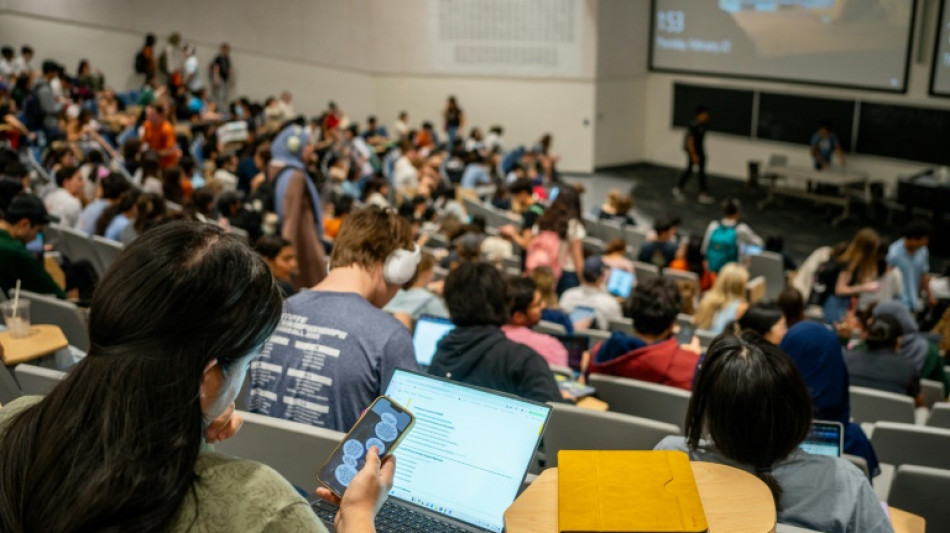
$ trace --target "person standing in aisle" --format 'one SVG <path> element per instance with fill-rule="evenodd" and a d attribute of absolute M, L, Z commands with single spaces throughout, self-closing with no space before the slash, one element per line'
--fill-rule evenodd
<path fill-rule="evenodd" d="M 708 131 L 708 125 L 710 114 L 707 106 L 699 106 L 696 111 L 694 119 L 690 124 L 684 143 L 684 148 L 688 159 L 686 168 L 672 192 L 674 197 L 678 201 L 685 201 L 683 189 L 693 173 L 694 165 L 697 169 L 700 192 L 698 199 L 699 203 L 709 205 L 714 203 L 715 199 L 709 194 L 705 170 L 706 164 L 706 155 L 704 143 L 705 136 Z"/>

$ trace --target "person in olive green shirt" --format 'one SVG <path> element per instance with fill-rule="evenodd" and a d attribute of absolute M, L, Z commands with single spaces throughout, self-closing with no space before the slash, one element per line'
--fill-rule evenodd
<path fill-rule="evenodd" d="M 7 293 L 16 286 L 16 281 L 20 280 L 22 289 L 41 294 L 52 294 L 64 300 L 66 295 L 47 272 L 42 264 L 26 249 L 26 244 L 34 240 L 46 224 L 58 221 L 57 217 L 49 215 L 42 201 L 31 193 L 20 193 L 12 199 L 0 220 L 0 289 Z"/>
<path fill-rule="evenodd" d="M 210 224 L 174 222 L 147 231 L 127 248 L 102 280 L 93 297 L 89 325 L 90 351 L 46 397 L 21 397 L 0 410 L 0 531 L 130 531 L 155 533 L 196 531 L 283 532 L 327 532 L 322 522 L 286 479 L 266 465 L 213 452 L 209 444 L 232 437 L 242 424 L 234 404 L 249 366 L 281 319 L 282 297 L 265 262 L 241 240 Z M 349 485 L 342 501 L 322 487 L 316 494 L 340 506 L 334 526 L 341 533 L 373 533 L 375 517 L 392 487 L 395 468 L 393 457 L 381 462 L 371 447 L 365 465 Z"/>

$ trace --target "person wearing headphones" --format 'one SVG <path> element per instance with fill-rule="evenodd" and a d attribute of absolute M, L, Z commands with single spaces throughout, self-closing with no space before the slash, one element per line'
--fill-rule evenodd
<path fill-rule="evenodd" d="M 330 272 L 321 283 L 286 300 L 280 325 L 251 366 L 249 407 L 252 412 L 344 432 L 349 430 L 375 398 L 383 394 L 396 367 L 417 370 L 411 335 L 404 325 L 381 309 L 414 274 L 421 257 L 421 250 L 414 244 L 409 223 L 393 211 L 371 206 L 349 215 L 343 222 L 330 259 Z"/>
<path fill-rule="evenodd" d="M 295 123 L 290 123 L 278 134 L 271 146 L 272 157 L 267 172 L 267 178 L 273 189 L 274 210 L 278 216 L 279 234 L 292 244 L 297 253 L 299 273 L 295 280 L 298 289 L 314 286 L 323 280 L 327 272 L 325 251 L 322 245 L 323 227 L 320 196 L 313 181 L 306 174 L 305 162 L 313 148 L 306 129 Z"/>

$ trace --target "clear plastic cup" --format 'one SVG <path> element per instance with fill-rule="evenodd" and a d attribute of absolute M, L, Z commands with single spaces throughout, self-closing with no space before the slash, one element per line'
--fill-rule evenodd
<path fill-rule="evenodd" d="M 13 301 L 0 302 L 0 311 L 2 313 L 5 324 L 12 338 L 23 338 L 29 336 L 30 323 L 30 300 L 20 299 L 15 307 Z"/>

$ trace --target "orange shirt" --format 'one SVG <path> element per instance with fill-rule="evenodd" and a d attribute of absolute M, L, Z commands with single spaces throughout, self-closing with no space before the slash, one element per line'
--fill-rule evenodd
<path fill-rule="evenodd" d="M 324 232 L 327 237 L 332 239 L 336 238 L 339 232 L 340 228 L 342 224 L 342 219 L 334 218 L 325 218 L 324 221 Z"/>
<path fill-rule="evenodd" d="M 141 142 L 148 144 L 149 150 L 159 152 L 176 146 L 176 138 L 174 128 L 170 122 L 164 121 L 157 127 L 150 122 L 146 121 L 144 124 L 144 135 Z M 160 165 L 163 169 L 176 165 L 179 157 L 177 153 L 171 153 L 173 154 L 161 156 Z"/>

